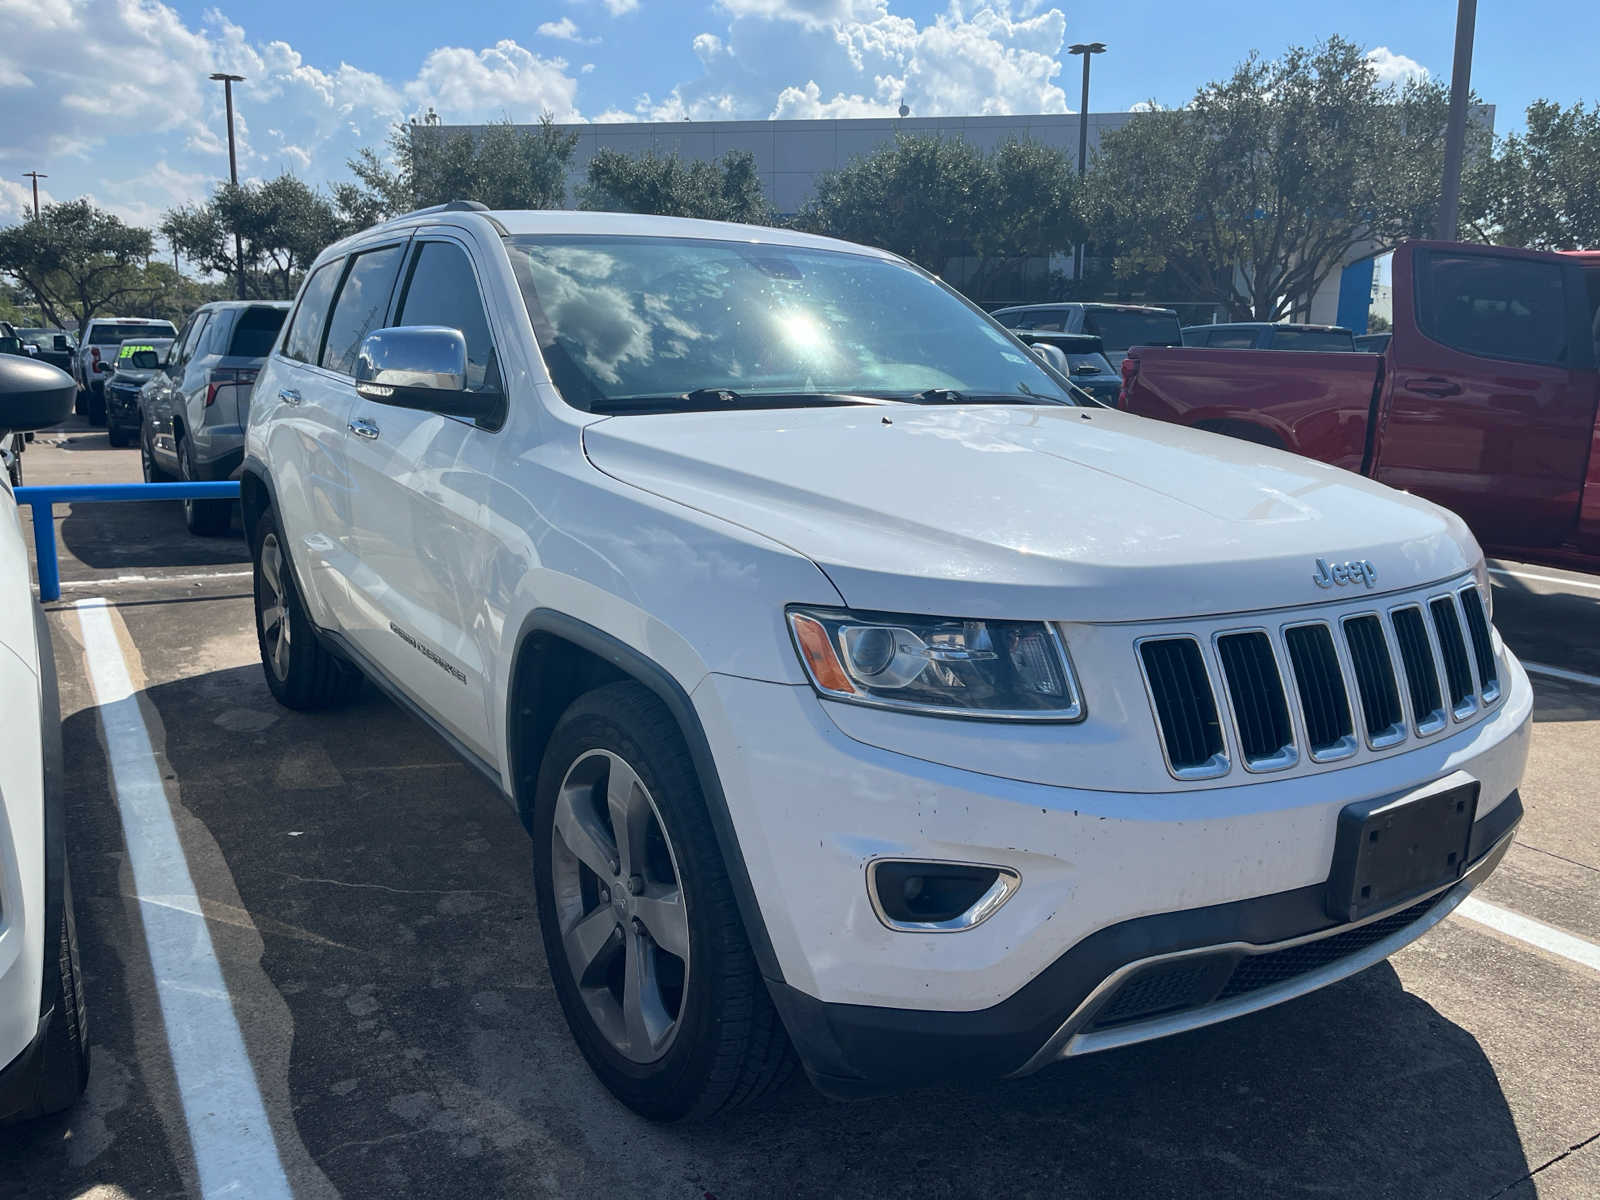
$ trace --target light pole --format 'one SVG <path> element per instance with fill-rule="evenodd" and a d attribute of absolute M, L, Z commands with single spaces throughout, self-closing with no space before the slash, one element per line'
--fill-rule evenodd
<path fill-rule="evenodd" d="M 48 178 L 47 174 L 35 172 L 24 173 L 24 177 L 30 177 L 32 181 L 33 215 L 36 220 L 40 213 L 38 180 L 42 178 Z"/>
<path fill-rule="evenodd" d="M 1470 73 L 1475 31 L 1476 0 L 1458 0 L 1458 4 L 1451 91 L 1446 135 L 1445 156 L 1437 237 L 1444 240 L 1456 240 L 1459 232 L 1459 198 L 1468 100 L 1470 89 Z"/>
<path fill-rule="evenodd" d="M 244 76 L 219 72 L 210 75 L 210 80 L 224 82 L 227 120 L 230 174 L 230 182 L 236 189 L 238 184 L 233 114 L 232 83 L 242 81 Z M 245 299 L 245 284 L 241 240 L 236 223 L 234 231 L 237 293 L 240 300 Z"/>
<path fill-rule="evenodd" d="M 1078 168 L 1080 187 L 1086 173 L 1087 151 L 1087 122 L 1089 111 L 1089 91 L 1091 58 L 1106 51 L 1106 45 L 1101 42 L 1071 44 L 1068 49 L 1069 54 L 1082 57 L 1083 63 L 1079 137 Z M 1084 246 L 1081 242 L 1074 247 L 1074 280 L 1082 280 Z"/>

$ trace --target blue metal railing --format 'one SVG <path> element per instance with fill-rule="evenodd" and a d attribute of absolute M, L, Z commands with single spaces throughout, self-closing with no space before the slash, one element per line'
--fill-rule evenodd
<path fill-rule="evenodd" d="M 207 482 L 27 486 L 14 489 L 17 503 L 30 505 L 32 510 L 40 601 L 49 602 L 60 599 L 59 566 L 55 532 L 54 505 L 58 503 L 96 502 L 128 502 L 194 499 L 240 499 L 240 486 L 238 480 Z"/>

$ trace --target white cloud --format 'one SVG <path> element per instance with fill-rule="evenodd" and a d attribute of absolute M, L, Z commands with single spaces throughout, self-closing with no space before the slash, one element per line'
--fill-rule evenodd
<path fill-rule="evenodd" d="M 1429 70 L 1411 57 L 1391 51 L 1386 45 L 1369 50 L 1365 58 L 1373 68 L 1380 83 L 1403 83 L 1411 79 L 1419 80 L 1426 79 L 1430 74 Z"/>
<path fill-rule="evenodd" d="M 605 7 L 613 17 L 620 16 L 639 9 L 639 0 L 602 0 Z"/>
<path fill-rule="evenodd" d="M 560 58 L 544 58 L 507 39 L 480 51 L 444 46 L 429 53 L 416 79 L 405 86 L 405 94 L 417 110 L 431 104 L 450 122 L 479 122 L 508 116 L 517 121 L 532 121 L 548 110 L 560 121 L 576 116 L 576 80 L 567 73 L 567 62 Z"/>
<path fill-rule="evenodd" d="M 538 35 L 549 38 L 569 41 L 580 44 L 597 44 L 601 39 L 597 37 L 587 38 L 583 37 L 577 24 L 569 17 L 563 17 L 559 20 L 543 22 L 535 29 Z"/>
<path fill-rule="evenodd" d="M 664 99 L 641 98 L 637 110 L 652 119 L 784 118 L 881 116 L 894 114 L 903 97 L 918 116 L 1067 112 L 1066 95 L 1058 85 L 1066 19 L 1059 8 L 1017 14 L 1002 0 L 979 0 L 963 8 L 958 0 L 927 25 L 891 12 L 885 0 L 717 0 L 730 19 L 726 35 L 699 33 L 690 45 L 703 67 L 701 78 L 680 84 Z"/>
<path fill-rule="evenodd" d="M 32 212 L 33 197 L 31 181 L 17 182 L 0 176 L 0 223 L 8 224 L 22 219 Z M 54 202 L 55 198 L 47 185 L 40 183 L 39 194 L 41 205 Z"/>

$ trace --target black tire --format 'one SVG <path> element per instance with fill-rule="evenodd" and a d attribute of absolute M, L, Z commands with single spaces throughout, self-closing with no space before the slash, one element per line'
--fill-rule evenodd
<path fill-rule="evenodd" d="M 289 562 L 282 550 L 282 534 L 270 509 L 257 522 L 252 550 L 255 624 L 262 663 L 269 689 L 279 703 L 293 710 L 312 711 L 334 707 L 351 701 L 361 690 L 362 676 L 354 667 L 331 652 L 323 642 L 306 613 L 298 594 Z M 287 636 L 280 645 L 278 620 Z"/>
<path fill-rule="evenodd" d="M 79 388 L 75 395 L 73 413 L 80 416 L 85 415 L 87 411 L 87 397 L 84 389 Z"/>
<path fill-rule="evenodd" d="M 226 535 L 230 530 L 235 502 L 227 500 L 186 499 L 182 502 L 186 526 L 191 534 L 210 537 Z M 199 478 L 195 470 L 188 439 L 180 438 L 177 445 L 181 479 L 185 482 L 198 482 Z"/>
<path fill-rule="evenodd" d="M 551 975 L 569 1027 L 592 1070 L 621 1102 L 649 1120 L 668 1121 L 701 1119 L 767 1095 L 792 1075 L 796 1057 L 756 965 L 685 742 L 673 716 L 653 693 L 633 680 L 598 688 L 575 701 L 558 722 L 543 757 L 534 804 L 535 884 L 541 928 Z M 660 1058 L 644 1063 L 621 1052 L 590 1014 L 569 961 L 556 898 L 552 855 L 558 794 L 571 769 L 599 750 L 615 755 L 633 769 L 649 798 L 669 851 L 686 914 L 688 951 L 672 1037 Z M 601 891 L 601 904 L 584 916 L 598 916 L 607 892 Z M 617 935 L 627 937 L 619 921 Z"/>
<path fill-rule="evenodd" d="M 8 469 L 9 478 L 13 489 L 24 486 L 24 478 L 21 453 L 13 452 Z"/>
<path fill-rule="evenodd" d="M 87 405 L 87 414 L 90 424 L 96 426 L 104 426 L 107 422 L 107 411 L 103 385 L 89 389 Z"/>
<path fill-rule="evenodd" d="M 83 1092 L 87 1084 L 89 1068 L 87 1009 L 82 986 L 69 870 L 64 870 L 62 912 L 53 961 L 47 960 L 46 968 L 55 971 L 59 992 L 40 1053 L 34 1104 L 17 1116 L 25 1119 L 63 1111 L 71 1106 Z"/>
<path fill-rule="evenodd" d="M 148 422 L 142 421 L 138 436 L 141 458 L 141 471 L 144 482 L 148 483 L 171 482 L 171 476 L 159 465 L 154 456 L 151 428 Z"/>
<path fill-rule="evenodd" d="M 107 433 L 109 444 L 114 448 L 126 448 L 133 444 L 134 434 L 124 427 L 113 422 L 108 424 Z"/>

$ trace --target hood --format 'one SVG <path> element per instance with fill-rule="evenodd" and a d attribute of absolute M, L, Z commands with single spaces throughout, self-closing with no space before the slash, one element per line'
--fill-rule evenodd
<path fill-rule="evenodd" d="M 126 382 L 140 384 L 146 382 L 159 372 L 160 368 L 145 369 L 125 368 L 120 368 L 114 372 L 113 378 Z"/>
<path fill-rule="evenodd" d="M 948 616 L 1123 621 L 1228 613 L 1319 603 L 1369 588 L 1365 576 L 1330 593 L 1312 582 L 1319 558 L 1331 563 L 1368 559 L 1376 574 L 1368 595 L 1412 587 L 1463 572 L 1480 554 L 1461 520 L 1428 502 L 1306 458 L 1110 410 L 1040 406 L 926 408 L 895 405 L 793 410 L 610 417 L 585 427 L 585 450 L 598 469 L 633 485 L 743 526 L 791 547 L 819 565 L 851 608 Z"/>

